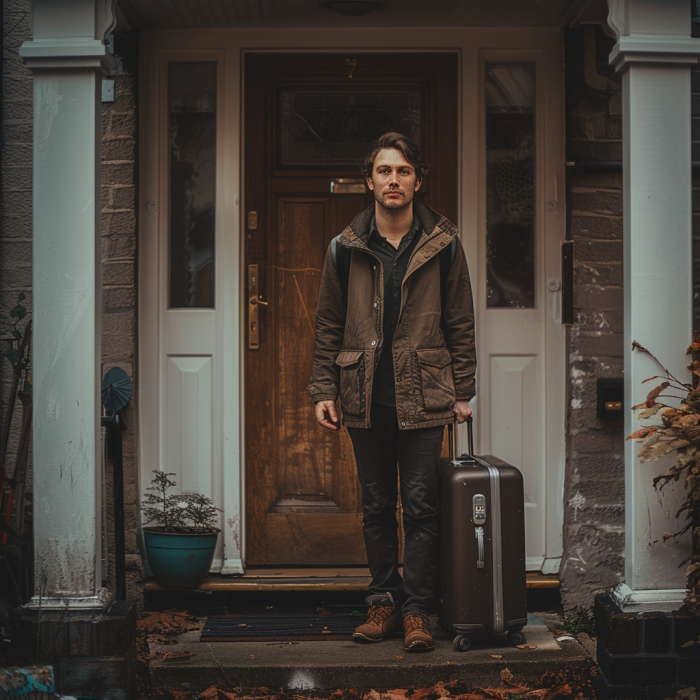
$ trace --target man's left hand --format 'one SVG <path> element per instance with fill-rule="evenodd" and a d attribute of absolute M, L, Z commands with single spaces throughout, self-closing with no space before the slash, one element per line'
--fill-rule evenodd
<path fill-rule="evenodd" d="M 456 415 L 456 419 L 458 424 L 462 424 L 466 421 L 468 417 L 472 415 L 472 410 L 468 401 L 456 401 L 453 406 L 453 411 Z"/>

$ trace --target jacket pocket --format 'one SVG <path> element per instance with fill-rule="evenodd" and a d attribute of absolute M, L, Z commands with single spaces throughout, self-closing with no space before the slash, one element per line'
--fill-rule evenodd
<path fill-rule="evenodd" d="M 364 352 L 360 350 L 346 350 L 340 352 L 335 361 L 340 368 L 340 390 L 341 406 L 344 413 L 355 416 L 362 416 L 365 402 L 364 397 L 365 370 L 364 363 Z"/>
<path fill-rule="evenodd" d="M 428 411 L 442 411 L 451 408 L 455 401 L 455 393 L 454 382 L 451 365 L 452 360 L 448 349 L 444 347 L 432 349 L 417 349 L 416 353 L 420 370 L 421 383 L 424 408 Z"/>

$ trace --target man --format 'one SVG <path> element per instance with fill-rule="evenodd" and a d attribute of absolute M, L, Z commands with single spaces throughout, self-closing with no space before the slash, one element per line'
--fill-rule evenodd
<path fill-rule="evenodd" d="M 401 134 L 388 133 L 381 137 L 365 162 L 365 178 L 376 202 L 361 214 L 332 243 L 326 254 L 317 308 L 315 356 L 309 390 L 319 424 L 330 431 L 340 429 L 335 402 L 340 392 L 343 420 L 353 443 L 363 500 L 363 531 L 371 577 L 368 619 L 352 635 L 357 642 L 375 642 L 403 630 L 407 652 L 434 649 L 428 617 L 435 604 L 439 541 L 439 463 L 444 426 L 456 419 L 461 424 L 471 413 L 469 403 L 475 392 L 475 353 L 473 304 L 467 265 L 456 227 L 425 204 L 414 200 L 426 170 L 417 145 Z M 403 580 L 398 567 L 397 460 L 405 537 Z"/>

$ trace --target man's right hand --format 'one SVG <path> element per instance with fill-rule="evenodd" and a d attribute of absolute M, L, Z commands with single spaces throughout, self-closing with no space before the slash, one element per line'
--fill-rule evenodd
<path fill-rule="evenodd" d="M 340 427 L 335 402 L 330 400 L 326 400 L 324 401 L 320 401 L 315 404 L 315 415 L 318 422 L 322 427 L 332 431 L 337 431 Z"/>

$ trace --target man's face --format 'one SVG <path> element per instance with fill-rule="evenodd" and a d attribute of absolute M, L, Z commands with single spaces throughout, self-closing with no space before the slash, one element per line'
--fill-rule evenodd
<path fill-rule="evenodd" d="M 375 199 L 380 206 L 390 210 L 399 210 L 410 205 L 415 193 L 419 190 L 422 181 L 417 179 L 414 167 L 407 161 L 400 150 L 391 148 L 380 150 L 375 159 L 371 176 L 366 178 L 369 189 L 374 192 Z"/>

